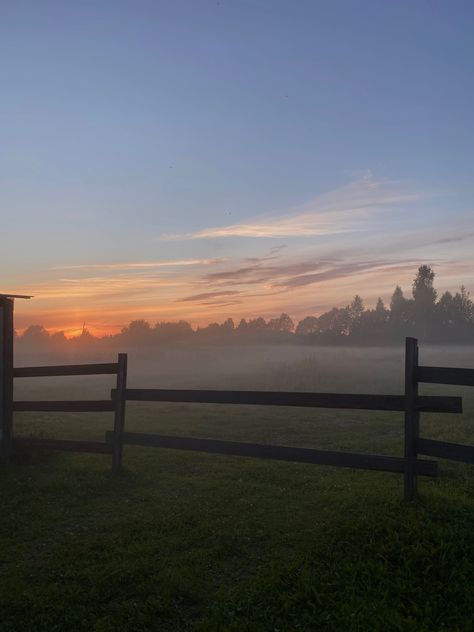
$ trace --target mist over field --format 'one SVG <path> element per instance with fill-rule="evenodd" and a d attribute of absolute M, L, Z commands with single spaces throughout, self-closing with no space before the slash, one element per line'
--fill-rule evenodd
<path fill-rule="evenodd" d="M 148 349 L 130 349 L 128 357 L 128 388 L 153 388 L 290 391 L 345 393 L 404 394 L 404 343 L 400 340 L 400 345 L 383 347 L 325 347 L 309 348 L 299 345 L 170 345 Z M 328 449 L 336 449 L 395 454 L 403 454 L 403 413 L 236 405 L 136 402 L 127 402 L 126 430 L 131 431 L 207 437 Z M 108 399 L 115 384 L 115 376 L 48 377 L 15 379 L 15 400 Z M 84 414 L 49 413 L 43 414 L 17 413 L 15 425 L 17 434 L 103 440 L 105 432 L 111 429 L 112 417 L 106 413 Z M 474 397 L 469 387 L 427 385 L 420 385 L 420 394 L 445 394 L 463 396 L 464 415 L 424 414 L 422 425 L 427 437 L 474 442 Z M 420 363 L 436 366 L 474 367 L 474 347 L 420 345 Z M 85 353 L 74 357 L 17 354 L 16 365 L 114 361 L 116 356 L 111 350 L 106 354 Z"/>
<path fill-rule="evenodd" d="M 404 341 L 400 340 L 400 344 L 383 347 L 307 347 L 299 345 L 200 345 L 165 345 L 148 349 L 132 348 L 128 351 L 128 386 L 133 387 L 272 390 L 381 392 L 394 393 L 403 390 L 404 370 Z M 110 349 L 99 353 L 93 350 L 71 353 L 50 353 L 17 351 L 15 366 L 99 362 L 114 362 L 117 353 Z M 472 367 L 474 363 L 474 346 L 462 345 L 420 345 L 420 363 L 438 366 Z M 39 378 L 16 380 L 18 392 L 42 391 L 50 385 L 66 383 L 70 389 L 79 378 L 41 378 L 41 387 L 36 386 Z M 112 382 L 113 378 L 94 376 L 80 379 L 88 382 L 93 393 L 103 381 Z M 127 351 L 120 347 L 117 352 Z"/>

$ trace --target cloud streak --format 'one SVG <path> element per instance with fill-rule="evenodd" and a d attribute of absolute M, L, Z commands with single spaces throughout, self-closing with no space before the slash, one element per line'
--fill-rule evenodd
<path fill-rule="evenodd" d="M 367 260 L 346 259 L 338 257 L 317 259 L 313 257 L 308 259 L 290 263 L 283 263 L 276 265 L 258 265 L 241 267 L 234 269 L 207 274 L 202 278 L 206 284 L 212 283 L 216 286 L 235 286 L 246 287 L 260 285 L 278 291 L 294 290 L 306 286 L 365 273 L 391 269 L 413 269 L 419 262 L 410 258 L 404 259 L 379 258 Z"/>
<path fill-rule="evenodd" d="M 369 176 L 331 192 L 320 196 L 305 205 L 295 208 L 283 215 L 272 215 L 265 217 L 258 217 L 245 222 L 219 227 L 211 227 L 188 233 L 163 235 L 161 239 L 178 240 L 211 239 L 229 237 L 265 238 L 302 237 L 334 235 L 368 230 L 367 221 L 375 215 L 419 199 L 421 195 L 404 191 L 398 182 L 378 181 Z"/>
<path fill-rule="evenodd" d="M 177 302 L 198 302 L 219 297 L 226 297 L 236 295 L 241 293 L 238 291 L 217 291 L 211 292 L 202 293 L 194 295 L 179 299 Z M 210 302 L 205 304 L 211 304 Z"/>
<path fill-rule="evenodd" d="M 337 265 L 318 273 L 298 275 L 288 278 L 275 284 L 275 287 L 281 287 L 287 290 L 293 289 L 337 279 L 344 278 L 364 273 L 393 269 L 412 270 L 416 264 L 412 260 L 395 262 L 391 261 L 376 260 L 372 261 L 349 262 Z"/>
<path fill-rule="evenodd" d="M 198 266 L 214 265 L 222 261 L 221 259 L 179 259 L 177 260 L 145 261 L 141 262 L 128 262 L 106 263 L 88 264 L 60 266 L 52 268 L 54 270 L 83 270 L 90 271 L 94 270 L 109 271 L 137 271 L 167 267 Z"/>

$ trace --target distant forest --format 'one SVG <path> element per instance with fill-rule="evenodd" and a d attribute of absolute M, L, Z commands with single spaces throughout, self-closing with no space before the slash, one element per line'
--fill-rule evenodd
<path fill-rule="evenodd" d="M 164 343 L 195 342 L 220 344 L 231 343 L 293 343 L 326 345 L 333 344 L 376 345 L 398 343 L 406 336 L 414 336 L 425 342 L 442 343 L 474 343 L 474 305 L 463 285 L 454 295 L 447 290 L 439 297 L 434 285 L 435 274 L 431 266 L 421 265 L 412 284 L 411 298 L 406 297 L 400 286 L 396 286 L 388 308 L 380 297 L 374 309 L 365 309 L 363 299 L 357 294 L 346 307 L 335 307 L 319 316 L 308 315 L 297 323 L 286 313 L 267 321 L 261 317 L 247 320 L 243 318 L 236 326 L 231 317 L 221 323 L 212 323 L 205 327 L 194 329 L 187 321 L 171 322 L 158 322 L 153 325 L 144 320 L 134 320 L 118 334 L 96 338 L 85 328 L 80 336 L 67 339 L 63 331 L 51 334 L 41 325 L 32 325 L 15 339 L 20 349 L 42 348 L 53 351 L 82 349 L 86 347 L 147 347 Z"/>

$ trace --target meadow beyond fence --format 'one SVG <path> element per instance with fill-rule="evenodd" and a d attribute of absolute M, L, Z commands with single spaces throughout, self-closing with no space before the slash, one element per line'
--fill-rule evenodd
<path fill-rule="evenodd" d="M 467 385 L 474 385 L 474 369 L 418 366 L 418 344 L 416 339 L 407 337 L 405 351 L 405 392 L 400 395 L 232 390 L 134 389 L 127 389 L 127 354 L 119 354 L 117 363 L 11 368 L 12 378 L 68 376 L 112 374 L 116 375 L 116 385 L 108 399 L 87 401 L 12 401 L 10 418 L 3 413 L 2 454 L 6 456 L 15 450 L 37 448 L 110 454 L 114 471 L 121 469 L 125 444 L 297 462 L 392 472 L 404 474 L 404 497 L 412 501 L 417 495 L 417 476 L 438 476 L 437 461 L 418 458 L 423 455 L 474 463 L 474 447 L 426 439 L 419 436 L 420 413 L 431 412 L 447 414 L 462 412 L 462 398 L 454 396 L 422 396 L 417 393 L 419 382 Z M 404 456 L 394 456 L 255 443 L 204 438 L 133 432 L 126 430 L 126 401 L 318 408 L 400 412 L 404 414 Z M 113 427 L 105 433 L 104 441 L 78 441 L 39 437 L 15 436 L 13 432 L 13 415 L 14 411 L 23 412 L 113 412 Z"/>

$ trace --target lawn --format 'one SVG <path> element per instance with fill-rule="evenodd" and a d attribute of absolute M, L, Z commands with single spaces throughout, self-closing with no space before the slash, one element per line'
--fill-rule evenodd
<path fill-rule="evenodd" d="M 414 507 L 402 502 L 403 482 L 401 475 L 148 448 L 125 447 L 124 472 L 112 475 L 109 456 L 37 453 L 20 454 L 0 466 L 0 630 L 25 631 L 193 630 L 197 631 L 386 630 L 473 630 L 474 624 L 474 471 L 471 466 L 441 462 L 439 479 L 420 479 L 421 501 Z M 131 366 L 130 385 L 401 393 L 401 357 L 398 351 L 371 351 L 336 349 L 323 353 L 294 350 L 236 350 L 232 363 L 222 365 L 224 350 L 195 352 L 173 364 L 166 353 L 152 366 Z M 402 414 L 257 407 L 163 404 L 128 404 L 127 428 L 132 430 L 394 454 L 402 453 Z M 100 439 L 111 426 L 111 414 L 17 414 L 16 433 Z M 70 378 L 62 380 L 24 380 L 17 387 L 17 398 L 102 397 L 112 383 L 105 378 Z M 449 387 L 441 392 L 465 396 L 464 415 L 425 415 L 422 421 L 423 436 L 474 443 L 474 400 L 468 389 Z M 427 358 L 440 364 L 439 353 L 453 366 L 469 366 L 470 352 L 427 351 Z"/>

